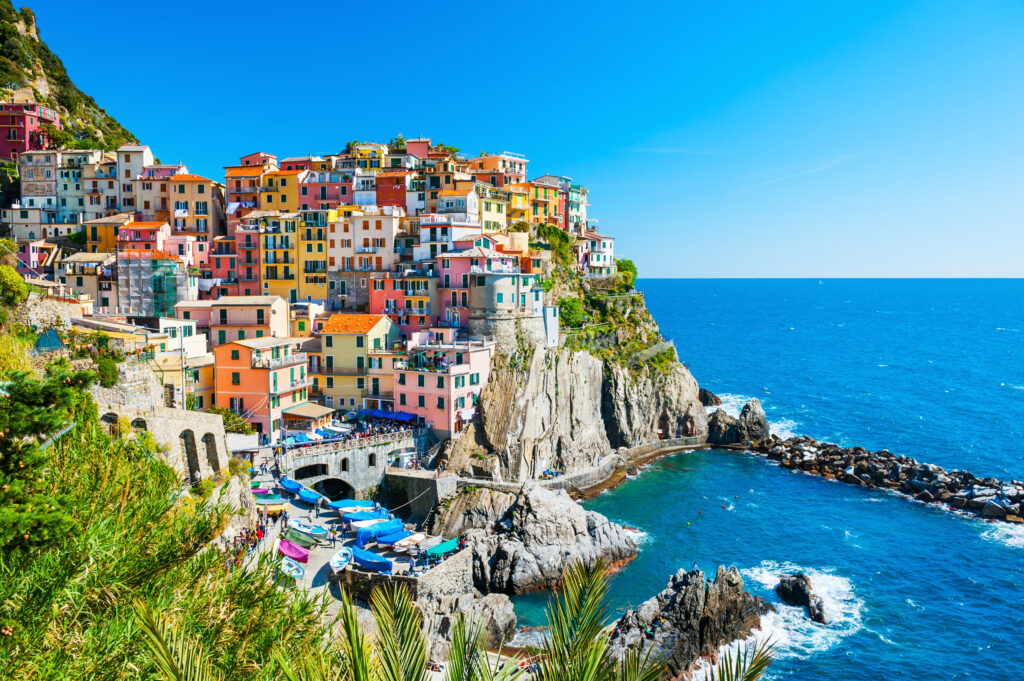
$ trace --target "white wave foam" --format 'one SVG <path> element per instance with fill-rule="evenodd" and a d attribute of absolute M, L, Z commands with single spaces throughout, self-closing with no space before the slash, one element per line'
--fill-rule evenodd
<path fill-rule="evenodd" d="M 547 627 L 518 627 L 512 639 L 506 644 L 515 648 L 542 648 L 547 640 Z"/>
<path fill-rule="evenodd" d="M 1024 526 L 1018 525 L 1003 524 L 1001 523 L 986 530 L 982 533 L 982 537 L 990 541 L 996 542 L 1012 548 L 1024 548 Z"/>
<path fill-rule="evenodd" d="M 721 405 L 706 407 L 706 411 L 709 415 L 719 408 L 726 413 L 738 419 L 744 405 L 749 401 L 749 397 L 743 395 L 724 393 L 717 396 L 721 399 Z M 775 420 L 769 420 L 769 426 L 770 432 L 783 439 L 793 438 L 800 436 L 797 431 L 798 425 L 796 421 L 786 418 Z"/>
<path fill-rule="evenodd" d="M 650 541 L 650 535 L 645 531 L 638 529 L 624 529 L 624 533 L 631 538 L 638 547 L 642 546 Z"/>
<path fill-rule="evenodd" d="M 769 638 L 774 641 L 781 656 L 805 659 L 814 653 L 828 650 L 845 638 L 862 629 L 863 601 L 856 596 L 853 586 L 849 579 L 836 574 L 830 569 L 805 568 L 791 563 L 779 563 L 764 561 L 758 566 L 740 571 L 744 577 L 759 584 L 772 594 L 768 600 L 776 607 L 776 612 L 765 615 L 761 620 L 761 627 L 758 639 Z M 803 608 L 784 605 L 774 594 L 774 588 L 782 574 L 801 572 L 810 578 L 813 592 L 822 598 L 826 615 L 829 622 L 827 626 L 816 624 L 808 618 Z"/>

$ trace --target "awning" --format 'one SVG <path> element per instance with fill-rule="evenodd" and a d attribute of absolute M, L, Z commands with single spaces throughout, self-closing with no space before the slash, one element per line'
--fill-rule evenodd
<path fill-rule="evenodd" d="M 413 420 L 417 418 L 416 414 L 412 414 L 407 412 L 399 412 L 394 415 L 394 420 L 402 422 L 408 422 Z"/>
<path fill-rule="evenodd" d="M 431 557 L 439 557 L 455 551 L 458 549 L 459 541 L 457 537 L 441 543 L 427 550 L 427 555 Z"/>
<path fill-rule="evenodd" d="M 283 411 L 284 416 L 297 418 L 314 419 L 325 417 L 333 413 L 335 409 L 312 403 L 308 403 L 289 408 Z"/>

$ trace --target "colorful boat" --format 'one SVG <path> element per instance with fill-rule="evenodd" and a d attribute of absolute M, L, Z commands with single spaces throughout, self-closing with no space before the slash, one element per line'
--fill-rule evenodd
<path fill-rule="evenodd" d="M 388 519 L 384 518 L 374 518 L 360 521 L 356 521 L 351 523 L 352 527 L 358 530 L 358 529 L 372 526 L 372 525 L 384 522 Z"/>
<path fill-rule="evenodd" d="M 372 509 L 376 503 L 371 500 L 364 500 L 342 499 L 328 502 L 328 506 L 333 509 L 346 512 L 350 510 L 354 511 Z"/>
<path fill-rule="evenodd" d="M 304 575 L 305 570 L 304 567 L 290 558 L 286 556 L 282 558 L 280 565 L 282 572 L 295 579 L 301 579 Z"/>
<path fill-rule="evenodd" d="M 350 512 L 342 515 L 343 520 L 347 522 L 353 522 L 383 518 L 385 519 L 389 517 L 389 511 L 382 508 L 377 510 Z"/>
<path fill-rule="evenodd" d="M 315 505 L 325 500 L 325 497 L 314 491 L 305 488 L 298 490 L 298 497 L 304 502 Z"/>
<path fill-rule="evenodd" d="M 256 481 L 251 481 L 251 487 L 254 488 L 260 487 L 265 484 L 264 482 Z"/>
<path fill-rule="evenodd" d="M 285 500 L 279 495 L 268 495 L 264 496 L 260 496 L 255 498 L 255 502 L 258 504 L 281 504 Z"/>
<path fill-rule="evenodd" d="M 251 490 L 253 494 L 262 495 L 269 494 L 270 490 L 267 488 L 259 487 L 255 487 Z"/>
<path fill-rule="evenodd" d="M 317 539 L 293 529 L 288 529 L 281 533 L 281 538 L 308 549 L 318 544 Z"/>
<path fill-rule="evenodd" d="M 345 568 L 352 559 L 352 550 L 346 547 L 343 547 L 333 555 L 329 561 L 329 566 L 334 573 L 339 573 Z"/>
<path fill-rule="evenodd" d="M 280 484 L 285 490 L 294 494 L 298 493 L 300 490 L 304 489 L 302 484 L 285 476 L 281 480 Z"/>
<path fill-rule="evenodd" d="M 356 546 L 361 549 L 368 544 L 376 541 L 379 537 L 403 530 L 404 526 L 403 522 L 399 519 L 393 519 L 376 523 L 368 527 L 358 528 L 356 539 Z"/>
<path fill-rule="evenodd" d="M 381 536 L 377 540 L 377 545 L 381 547 L 392 547 L 398 542 L 411 536 L 413 533 L 407 530 L 401 530 L 401 531 Z"/>
<path fill-rule="evenodd" d="M 288 525 L 289 529 L 292 529 L 317 539 L 322 539 L 328 537 L 328 531 L 326 528 L 299 520 L 289 520 Z"/>
<path fill-rule="evenodd" d="M 441 557 L 447 554 L 454 552 L 458 549 L 459 539 L 456 537 L 429 548 L 426 552 L 428 557 Z"/>
<path fill-rule="evenodd" d="M 422 533 L 414 533 L 406 538 L 396 542 L 393 548 L 395 552 L 401 553 L 406 551 L 410 548 L 417 545 L 421 542 L 426 539 L 426 535 Z"/>
<path fill-rule="evenodd" d="M 301 563 L 308 563 L 309 551 L 306 549 L 285 539 L 279 541 L 278 549 L 283 555 Z"/>
<path fill-rule="evenodd" d="M 355 563 L 365 568 L 376 571 L 390 573 L 393 568 L 393 562 L 382 557 L 377 554 L 358 548 L 352 548 L 352 558 Z"/>

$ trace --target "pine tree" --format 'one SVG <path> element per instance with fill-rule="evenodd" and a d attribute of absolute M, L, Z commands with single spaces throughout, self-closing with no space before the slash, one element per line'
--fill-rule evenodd
<path fill-rule="evenodd" d="M 60 491 L 47 488 L 46 476 L 49 457 L 47 439 L 59 433 L 71 420 L 73 412 L 80 409 L 89 400 L 83 391 L 94 378 L 90 372 L 70 372 L 66 364 L 54 364 L 48 369 L 44 381 L 36 380 L 27 372 L 15 372 L 0 390 L 0 551 L 8 552 L 47 542 L 69 531 L 72 524 L 62 508 L 63 495 Z"/>

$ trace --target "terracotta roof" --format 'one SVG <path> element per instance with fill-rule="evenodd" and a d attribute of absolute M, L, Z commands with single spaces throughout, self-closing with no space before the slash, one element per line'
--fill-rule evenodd
<path fill-rule="evenodd" d="M 158 228 L 168 223 L 164 221 L 134 221 L 124 226 L 125 229 L 131 229 L 138 228 L 149 229 Z"/>
<path fill-rule="evenodd" d="M 463 190 L 451 190 L 443 191 L 439 192 L 438 196 L 459 196 L 466 195 L 474 189 L 465 189 Z"/>
<path fill-rule="evenodd" d="M 376 314 L 332 314 L 322 329 L 322 333 L 339 333 L 344 334 L 367 333 L 382 320 L 386 318 L 384 315 Z"/>
<path fill-rule="evenodd" d="M 117 255 L 119 259 L 124 258 L 132 259 L 133 258 L 147 258 L 160 260 L 161 259 L 181 262 L 180 258 L 175 255 L 159 250 L 146 251 L 126 250 L 124 251 L 119 251 Z"/>
<path fill-rule="evenodd" d="M 226 171 L 226 177 L 252 177 L 261 175 L 263 172 L 262 166 L 243 166 L 245 167 L 229 168 Z"/>
<path fill-rule="evenodd" d="M 266 173 L 269 175 L 297 175 L 308 171 L 302 170 L 276 170 Z"/>
<path fill-rule="evenodd" d="M 184 181 L 194 181 L 211 182 L 208 178 L 193 174 L 177 174 L 169 178 L 173 181 L 175 180 Z"/>

